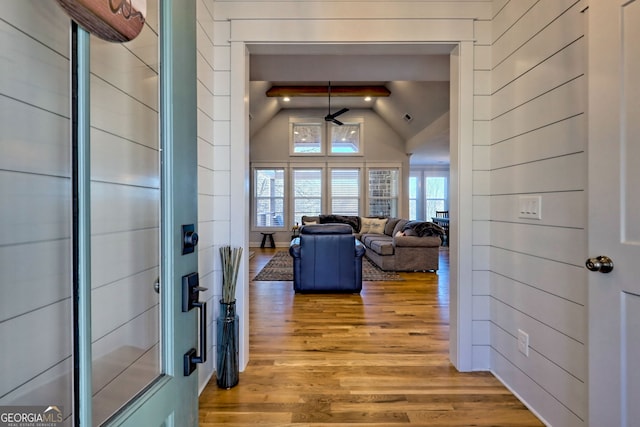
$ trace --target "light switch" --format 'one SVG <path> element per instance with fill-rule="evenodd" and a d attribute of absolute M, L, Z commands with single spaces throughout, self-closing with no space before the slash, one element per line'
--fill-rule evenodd
<path fill-rule="evenodd" d="M 525 219 L 532 219 L 541 220 L 541 196 L 520 196 L 519 199 L 518 211 L 519 213 L 517 217 Z"/>

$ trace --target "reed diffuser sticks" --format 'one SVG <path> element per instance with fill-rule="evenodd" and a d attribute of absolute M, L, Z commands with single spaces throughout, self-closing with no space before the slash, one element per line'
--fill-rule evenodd
<path fill-rule="evenodd" d="M 222 302 L 226 303 L 230 303 L 235 300 L 236 286 L 240 262 L 242 254 L 242 247 L 231 248 L 231 246 L 220 246 L 220 252 L 222 264 Z"/>

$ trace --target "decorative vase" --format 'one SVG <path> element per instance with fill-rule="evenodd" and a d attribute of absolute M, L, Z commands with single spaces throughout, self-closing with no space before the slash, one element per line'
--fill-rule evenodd
<path fill-rule="evenodd" d="M 227 303 L 220 299 L 220 313 L 216 321 L 217 331 L 217 364 L 216 368 L 217 379 L 217 383 L 220 388 L 229 389 L 237 385 L 239 381 L 239 318 L 236 312 L 235 300 Z"/>

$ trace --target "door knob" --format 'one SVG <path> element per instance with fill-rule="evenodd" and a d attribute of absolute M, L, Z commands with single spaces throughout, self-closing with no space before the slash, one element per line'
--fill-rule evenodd
<path fill-rule="evenodd" d="M 595 258 L 589 258 L 585 264 L 587 268 L 591 271 L 598 271 L 602 273 L 608 273 L 613 270 L 614 266 L 612 259 L 606 256 L 599 256 Z"/>

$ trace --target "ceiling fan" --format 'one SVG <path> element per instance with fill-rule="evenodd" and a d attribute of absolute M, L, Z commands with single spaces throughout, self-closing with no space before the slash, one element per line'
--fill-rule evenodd
<path fill-rule="evenodd" d="M 343 125 L 343 123 L 337 119 L 335 118 L 338 116 L 350 110 L 347 108 L 343 108 L 332 114 L 331 111 L 331 84 L 329 81 L 328 86 L 328 113 L 324 118 L 325 121 L 332 122 L 338 125 Z"/>

